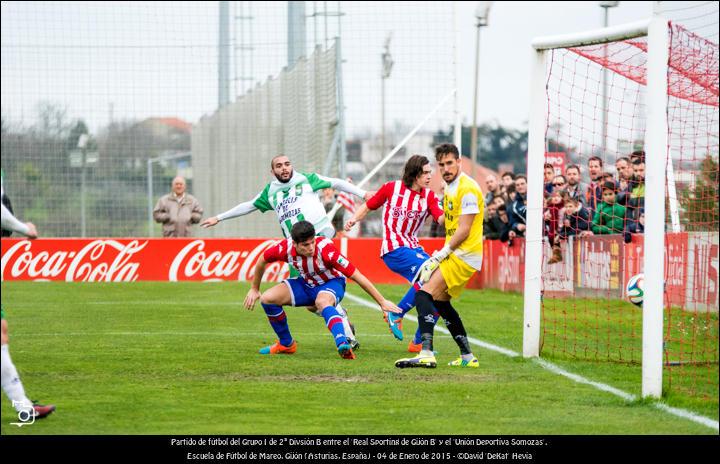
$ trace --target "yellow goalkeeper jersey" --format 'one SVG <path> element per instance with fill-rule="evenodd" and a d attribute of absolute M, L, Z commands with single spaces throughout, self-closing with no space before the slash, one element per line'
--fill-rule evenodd
<path fill-rule="evenodd" d="M 446 244 L 448 244 L 451 238 L 457 230 L 460 216 L 468 214 L 475 214 L 469 236 L 454 252 L 456 256 L 476 270 L 480 270 L 482 265 L 483 249 L 483 226 L 484 204 L 482 191 L 476 181 L 464 173 L 460 173 L 456 179 L 445 188 L 445 195 L 443 201 L 446 235 Z"/>

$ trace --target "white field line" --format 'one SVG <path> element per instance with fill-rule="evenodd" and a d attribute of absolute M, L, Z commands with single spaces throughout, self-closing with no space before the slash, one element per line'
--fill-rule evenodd
<path fill-rule="evenodd" d="M 540 358 L 533 358 L 532 362 L 549 371 L 567 378 L 581 384 L 585 384 L 593 387 L 597 389 L 617 396 L 627 401 L 634 401 L 638 399 L 635 395 L 623 391 L 609 385 L 593 381 L 579 375 L 570 372 L 552 363 Z M 652 403 L 655 408 L 675 416 L 692 421 L 710 428 L 716 431 L 720 431 L 720 423 L 714 419 L 708 418 L 686 410 L 669 406 L 661 402 Z M 516 357 L 521 355 L 517 352 L 470 337 L 467 337 L 470 343 L 486 349 L 500 353 L 510 357 Z M 345 297 L 355 302 L 376 310 L 381 311 L 377 304 L 366 299 L 351 294 L 346 292 Z M 437 325 L 435 330 L 448 334 L 450 332 L 444 327 Z M 417 318 L 411 315 L 407 315 L 403 318 L 417 322 Z"/>

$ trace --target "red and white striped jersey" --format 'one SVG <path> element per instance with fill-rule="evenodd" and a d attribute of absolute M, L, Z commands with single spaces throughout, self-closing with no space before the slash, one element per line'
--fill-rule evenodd
<path fill-rule="evenodd" d="M 343 277 L 350 277 L 355 271 L 355 266 L 337 250 L 332 241 L 324 237 L 316 237 L 316 244 L 315 251 L 312 257 L 306 257 L 298 254 L 291 238 L 285 239 L 265 250 L 263 257 L 266 262 L 284 261 L 293 266 L 300 272 L 301 276 L 310 287 L 321 285 L 334 278 Z"/>
<path fill-rule="evenodd" d="M 385 183 L 366 204 L 372 211 L 383 205 L 383 241 L 381 251 L 381 256 L 401 247 L 417 248 L 419 245 L 417 233 L 430 213 L 436 221 L 444 214 L 433 191 L 428 188 L 423 188 L 419 193 L 406 187 L 403 182 L 398 180 Z"/>

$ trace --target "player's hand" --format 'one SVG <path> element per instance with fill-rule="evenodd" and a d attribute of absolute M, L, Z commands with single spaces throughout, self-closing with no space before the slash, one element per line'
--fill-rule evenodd
<path fill-rule="evenodd" d="M 386 299 L 385 299 L 380 306 L 383 312 L 390 313 L 401 314 L 402 312 L 403 311 L 392 302 Z"/>
<path fill-rule="evenodd" d="M 440 261 L 434 256 L 427 260 L 421 265 L 417 280 L 422 284 L 428 282 L 431 276 L 435 270 L 439 267 Z"/>
<path fill-rule="evenodd" d="M 245 298 L 244 303 L 244 307 L 250 311 L 254 310 L 255 303 L 260 299 L 261 294 L 258 289 L 251 288 Z"/>
<path fill-rule="evenodd" d="M 206 228 L 212 227 L 212 226 L 216 225 L 219 221 L 217 217 L 210 217 L 201 223 L 201 227 Z"/>
<path fill-rule="evenodd" d="M 524 224 L 518 224 L 517 227 L 518 231 L 522 231 L 526 230 L 526 225 Z"/>
<path fill-rule="evenodd" d="M 26 225 L 28 228 L 28 232 L 27 237 L 30 239 L 34 239 L 38 238 L 38 233 L 36 227 L 33 223 L 27 221 Z"/>
<path fill-rule="evenodd" d="M 344 226 L 344 230 L 347 231 L 349 231 L 359 222 L 353 219 L 349 219 Z"/>

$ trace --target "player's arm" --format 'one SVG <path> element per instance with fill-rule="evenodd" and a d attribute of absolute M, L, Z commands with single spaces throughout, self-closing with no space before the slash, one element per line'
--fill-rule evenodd
<path fill-rule="evenodd" d="M 1 224 L 2 229 L 13 231 L 26 236 L 31 239 L 37 238 L 38 234 L 35 226 L 31 222 L 23 223 L 16 218 L 4 205 L 1 205 Z"/>
<path fill-rule="evenodd" d="M 440 202 L 434 192 L 430 191 L 428 198 L 428 209 L 433 218 L 438 224 L 443 225 L 445 220 L 444 216 L 444 212 Z"/>
<path fill-rule="evenodd" d="M 244 303 L 245 308 L 249 310 L 253 310 L 256 303 L 261 296 L 260 287 L 262 279 L 267 263 L 283 260 L 286 255 L 287 250 L 283 247 L 285 242 L 281 241 L 265 250 L 259 258 L 254 270 L 254 276 L 251 287 L 246 296 Z"/>
<path fill-rule="evenodd" d="M 403 312 L 394 303 L 384 298 L 372 283 L 356 268 L 350 277 L 354 281 L 370 296 L 376 301 L 384 312 L 399 313 Z"/>
<path fill-rule="evenodd" d="M 350 231 L 356 224 L 364 219 L 367 215 L 370 209 L 367 207 L 367 203 L 363 203 L 362 205 L 358 207 L 352 217 L 348 220 L 344 226 L 344 231 Z"/>
<path fill-rule="evenodd" d="M 360 188 L 353 184 L 347 181 L 341 179 L 335 178 L 330 178 L 319 175 L 318 174 L 318 178 L 329 183 L 331 188 L 340 191 L 352 194 L 364 199 L 364 200 L 368 200 L 372 195 L 372 193 Z"/>
<path fill-rule="evenodd" d="M 254 270 L 254 276 L 251 287 L 246 296 L 244 302 L 244 307 L 249 310 L 253 310 L 256 303 L 261 297 L 260 287 L 262 279 L 267 263 L 262 255 L 259 258 Z"/>
<path fill-rule="evenodd" d="M 348 231 L 357 223 L 363 220 L 369 212 L 371 210 L 375 210 L 384 204 L 388 197 L 388 193 L 390 190 L 389 184 L 385 184 L 359 207 L 356 210 L 353 216 L 344 226 L 344 230 Z"/>
<path fill-rule="evenodd" d="M 216 216 L 207 219 L 201 223 L 201 227 L 207 228 L 211 227 L 224 220 L 243 216 L 251 213 L 259 209 L 256 204 L 257 198 L 256 199 L 238 204 L 238 205 L 231 209 Z"/>

